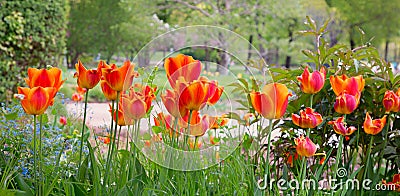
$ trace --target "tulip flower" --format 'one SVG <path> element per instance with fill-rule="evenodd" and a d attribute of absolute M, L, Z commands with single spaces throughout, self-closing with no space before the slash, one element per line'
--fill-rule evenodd
<path fill-rule="evenodd" d="M 392 181 L 390 182 L 386 182 L 386 180 L 382 180 L 382 184 L 386 185 L 388 187 L 394 187 L 394 191 L 399 192 L 400 192 L 400 174 L 395 174 L 393 177 Z"/>
<path fill-rule="evenodd" d="M 252 113 L 246 113 L 243 118 L 244 122 L 245 120 L 245 125 L 248 126 L 250 126 L 250 124 L 252 120 L 252 119 L 254 116 L 254 114 Z"/>
<path fill-rule="evenodd" d="M 192 136 L 203 136 L 209 128 L 210 126 L 209 119 L 208 115 L 203 115 L 201 118 L 199 112 L 196 110 L 194 110 L 192 114 L 190 121 L 189 118 L 189 114 L 185 116 L 179 121 L 180 127 L 185 128 L 189 127 L 188 126 L 189 123 L 190 125 L 190 133 L 188 133 Z"/>
<path fill-rule="evenodd" d="M 118 115 L 118 120 L 117 125 L 122 126 L 129 125 L 133 124 L 130 119 L 131 118 L 126 117 L 125 107 L 124 109 L 122 106 L 123 102 L 119 102 Z M 113 118 L 114 122 L 116 121 L 117 117 L 117 111 L 114 111 Z M 112 107 L 113 106 L 109 105 L 110 109 L 109 110 L 110 114 L 112 111 Z"/>
<path fill-rule="evenodd" d="M 176 91 L 168 90 L 167 89 L 166 94 L 162 94 L 161 97 L 163 103 L 167 110 L 172 116 L 176 118 L 182 116 L 186 115 L 188 111 L 186 108 L 179 104 L 179 101 L 178 94 Z"/>
<path fill-rule="evenodd" d="M 111 141 L 109 134 L 108 136 L 102 137 L 103 136 L 98 136 L 97 139 L 105 144 L 109 144 Z"/>
<path fill-rule="evenodd" d="M 86 88 L 82 88 L 78 86 L 76 86 L 76 92 L 82 95 L 84 95 L 87 91 L 87 89 Z"/>
<path fill-rule="evenodd" d="M 211 135 L 209 138 L 211 146 L 212 145 L 219 145 L 219 140 L 220 142 L 219 138 L 214 137 L 216 136 Z"/>
<path fill-rule="evenodd" d="M 340 75 L 342 76 L 330 76 L 330 82 L 333 90 L 336 95 L 337 96 L 338 96 L 344 92 L 353 96 L 360 92 L 364 89 L 365 81 L 361 75 L 354 77 L 349 78 L 345 75 Z"/>
<path fill-rule="evenodd" d="M 296 152 L 292 154 L 295 154 L 293 155 L 288 152 L 286 153 L 287 159 L 287 163 L 291 166 L 289 167 L 293 167 L 294 165 L 294 160 L 295 162 L 298 158 L 298 154 Z"/>
<path fill-rule="evenodd" d="M 220 98 L 223 92 L 224 88 L 223 87 L 219 87 L 219 85 L 215 90 L 215 91 L 212 96 L 209 97 L 207 101 L 207 104 L 210 105 L 214 105 Z"/>
<path fill-rule="evenodd" d="M 302 135 L 298 138 L 297 138 L 294 140 L 296 145 L 296 150 L 298 154 L 298 155 L 302 156 L 309 157 L 313 156 L 316 152 L 317 148 L 316 146 L 307 136 L 305 139 L 303 135 Z"/>
<path fill-rule="evenodd" d="M 337 120 L 333 121 L 329 121 L 328 124 L 333 125 L 333 128 L 336 133 L 344 136 L 348 136 L 354 133 L 355 130 L 358 130 L 353 126 L 347 127 L 345 126 L 344 117 L 339 117 Z"/>
<path fill-rule="evenodd" d="M 101 69 L 103 65 L 102 61 L 99 62 L 97 69 L 95 69 L 87 70 L 79 60 L 77 64 L 75 64 L 76 70 L 77 71 L 74 75 L 77 79 L 77 83 L 79 87 L 88 89 L 92 89 L 94 87 L 99 83 L 101 76 Z"/>
<path fill-rule="evenodd" d="M 122 98 L 122 107 L 124 108 L 125 114 L 125 118 L 129 119 L 138 120 L 142 118 L 146 115 L 146 112 L 147 106 L 142 97 L 138 96 L 139 95 L 135 95 L 129 98 L 124 96 Z"/>
<path fill-rule="evenodd" d="M 172 127 L 173 125 L 173 117 L 171 115 L 167 115 L 161 112 L 156 115 L 158 116 L 153 118 L 155 125 L 156 126 L 160 126 L 164 128 L 169 132 L 171 138 L 173 136 L 171 135 L 175 132 Z M 178 133 L 175 133 L 174 136 L 177 137 L 178 135 Z"/>
<path fill-rule="evenodd" d="M 400 96 L 395 93 L 392 91 L 386 91 L 384 95 L 383 102 L 383 106 L 385 107 L 386 111 L 386 113 L 395 112 L 396 112 L 400 111 Z"/>
<path fill-rule="evenodd" d="M 195 149 L 199 149 L 201 148 L 203 144 L 201 140 L 196 142 L 198 143 L 197 144 L 195 148 L 195 144 L 196 140 L 194 140 L 191 138 L 190 137 L 188 141 L 189 145 L 189 148 L 193 150 Z"/>
<path fill-rule="evenodd" d="M 105 80 L 112 90 L 119 91 L 119 92 L 127 90 L 128 87 L 132 84 L 133 78 L 138 76 L 138 73 L 134 72 L 134 65 L 129 61 L 125 61 L 122 67 L 118 68 L 115 64 L 112 64 L 111 67 L 102 68 L 103 79 Z"/>
<path fill-rule="evenodd" d="M 20 96 L 21 100 L 21 104 L 24 110 L 27 114 L 34 115 L 38 115 L 43 114 L 48 107 L 48 106 L 53 104 L 53 98 L 57 92 L 55 87 L 45 87 L 37 86 L 39 87 L 28 88 L 18 87 L 18 93 Z"/>
<path fill-rule="evenodd" d="M 191 82 L 198 79 L 200 75 L 202 67 L 201 62 L 197 60 L 194 60 L 191 56 L 187 56 L 182 54 L 178 54 L 176 57 L 172 57 L 165 59 L 164 66 L 168 80 L 169 80 L 171 87 L 175 88 L 176 82 L 181 76 L 186 82 Z"/>
<path fill-rule="evenodd" d="M 199 81 L 195 80 L 192 82 L 188 83 L 183 81 L 177 82 L 178 88 L 178 92 L 180 93 L 179 100 L 179 105 L 186 108 L 188 110 L 199 110 L 204 107 L 208 99 L 207 94 L 208 96 L 208 86 L 204 84 L 206 83 Z"/>
<path fill-rule="evenodd" d="M 64 126 L 67 125 L 67 118 L 64 116 L 60 116 L 59 121 L 60 124 Z"/>
<path fill-rule="evenodd" d="M 28 78 L 24 78 L 27 84 L 30 88 L 41 86 L 39 87 L 53 87 L 58 91 L 65 80 L 62 80 L 62 74 L 60 69 L 58 68 L 53 67 L 49 69 L 44 69 L 28 68 Z"/>
<path fill-rule="evenodd" d="M 76 102 L 79 102 L 83 100 L 83 96 L 80 94 L 76 92 L 72 94 L 72 100 Z"/>
<path fill-rule="evenodd" d="M 296 114 L 292 114 L 292 120 L 294 124 L 302 128 L 314 128 L 323 122 L 322 117 L 319 113 L 313 111 L 313 109 L 308 107 L 308 108 L 305 109 L 305 111 L 300 111 L 300 116 Z"/>
<path fill-rule="evenodd" d="M 336 97 L 336 101 L 334 105 L 334 108 L 337 113 L 344 114 L 349 114 L 353 112 L 358 106 L 360 98 L 360 93 L 356 93 L 355 95 L 348 94 L 345 92 Z"/>
<path fill-rule="evenodd" d="M 107 100 L 111 101 L 115 101 L 117 98 L 117 91 L 113 90 L 107 83 L 105 80 L 101 80 L 100 84 L 101 86 L 102 91 Z"/>
<path fill-rule="evenodd" d="M 302 75 L 297 77 L 297 80 L 300 81 L 300 87 L 303 92 L 309 94 L 313 94 L 317 93 L 323 88 L 326 77 L 326 71 L 324 67 L 321 67 L 320 71 L 314 71 L 310 76 L 307 65 Z"/>
<path fill-rule="evenodd" d="M 366 117 L 364 123 L 364 125 L 363 123 L 365 133 L 373 135 L 375 135 L 381 132 L 386 123 L 386 114 L 383 118 L 379 119 L 372 120 L 372 119 L 368 112 L 366 113 Z"/>
<path fill-rule="evenodd" d="M 265 118 L 270 119 L 277 119 L 281 118 L 284 114 L 286 110 L 288 103 L 288 97 L 291 96 L 287 88 L 284 84 L 276 83 L 271 83 L 264 86 L 262 92 L 251 92 L 250 94 L 251 102 L 255 110 Z"/>
<path fill-rule="evenodd" d="M 226 125 L 229 121 L 229 119 L 228 118 L 220 117 L 209 117 L 209 121 L 211 125 L 210 128 L 213 129 L 217 129 Z"/>
<path fill-rule="evenodd" d="M 138 98 L 142 99 L 146 104 L 146 113 L 150 110 L 152 103 L 152 102 L 156 97 L 155 93 L 157 88 L 157 87 L 152 88 L 149 86 L 143 86 L 139 84 L 136 84 L 130 88 L 129 95 L 128 97 L 132 99 L 135 97 Z M 127 97 L 124 95 L 123 95 L 123 96 Z"/>

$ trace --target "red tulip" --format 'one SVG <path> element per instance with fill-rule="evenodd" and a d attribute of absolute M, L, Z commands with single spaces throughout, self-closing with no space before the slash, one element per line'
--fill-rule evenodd
<path fill-rule="evenodd" d="M 348 127 L 345 126 L 344 117 L 339 117 L 337 120 L 333 121 L 329 121 L 328 124 L 333 125 L 333 128 L 336 133 L 344 136 L 348 136 L 354 133 L 355 130 L 357 130 L 354 126 Z"/>
<path fill-rule="evenodd" d="M 400 111 L 400 96 L 396 94 L 392 91 L 386 91 L 384 95 L 383 102 L 383 106 L 385 107 L 386 111 L 386 113 L 395 112 L 396 112 Z M 400 92 L 399 90 L 398 92 Z"/>
<path fill-rule="evenodd" d="M 270 119 L 277 119 L 281 118 L 284 114 L 286 110 L 288 103 L 288 97 L 291 96 L 287 88 L 284 84 L 276 83 L 266 84 L 261 92 L 254 92 L 250 93 L 251 102 L 255 110 L 265 118 Z"/>
<path fill-rule="evenodd" d="M 308 107 L 308 108 L 305 109 L 305 111 L 300 111 L 300 116 L 296 114 L 292 114 L 292 120 L 294 124 L 301 127 L 302 128 L 314 128 L 323 122 L 322 117 L 319 113 L 313 111 L 313 109 Z"/>
<path fill-rule="evenodd" d="M 64 126 L 67 125 L 67 118 L 64 116 L 60 116 L 59 121 L 60 124 Z"/>
<path fill-rule="evenodd" d="M 297 78 L 298 81 L 300 81 L 300 86 L 301 90 L 305 93 L 312 94 L 314 94 L 318 92 L 323 88 L 326 77 L 326 71 L 324 67 L 321 67 L 320 71 L 315 71 L 310 75 L 309 70 L 308 72 L 308 67 L 306 66 L 302 75 L 298 77 Z"/>
<path fill-rule="evenodd" d="M 372 120 L 372 119 L 368 112 L 366 113 L 366 117 L 364 123 L 364 125 L 363 123 L 365 133 L 373 135 L 375 135 L 381 132 L 386 123 L 386 114 L 383 118 L 379 119 Z"/>
<path fill-rule="evenodd" d="M 209 121 L 211 126 L 209 127 L 212 129 L 217 129 L 226 125 L 229 121 L 229 119 L 227 118 L 221 117 L 223 116 L 218 117 L 214 116 L 215 117 L 209 117 Z"/>
<path fill-rule="evenodd" d="M 400 174 L 395 174 L 393 177 L 392 181 L 390 182 L 386 182 L 386 180 L 382 180 L 382 184 L 386 185 L 388 187 L 394 187 L 394 191 L 399 192 L 400 192 Z"/>
<path fill-rule="evenodd" d="M 316 145 L 307 137 L 305 139 L 303 135 L 294 140 L 296 145 L 296 150 L 298 154 L 298 155 L 303 156 L 310 157 L 315 155 L 317 149 Z"/>
<path fill-rule="evenodd" d="M 337 113 L 344 114 L 349 114 L 353 112 L 358 106 L 360 98 L 360 93 L 356 93 L 355 95 L 348 94 L 344 92 L 337 97 L 336 96 L 336 101 L 334 105 L 334 108 Z"/>

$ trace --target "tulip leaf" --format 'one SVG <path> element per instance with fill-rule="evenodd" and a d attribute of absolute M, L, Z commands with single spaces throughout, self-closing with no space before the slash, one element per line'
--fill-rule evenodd
<path fill-rule="evenodd" d="M 7 121 L 8 120 L 16 120 L 18 116 L 18 113 L 16 112 L 11 112 L 13 113 L 9 113 L 4 115 Z"/>
<path fill-rule="evenodd" d="M 152 131 L 155 135 L 156 134 L 163 132 L 164 129 L 162 127 L 158 126 L 154 126 L 152 127 Z"/>
<path fill-rule="evenodd" d="M 144 133 L 142 137 L 143 140 L 151 140 L 152 137 L 151 136 L 149 133 Z"/>

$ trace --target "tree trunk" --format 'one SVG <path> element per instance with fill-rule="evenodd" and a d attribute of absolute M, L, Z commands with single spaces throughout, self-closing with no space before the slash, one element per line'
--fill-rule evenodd
<path fill-rule="evenodd" d="M 384 58 L 387 63 L 388 60 L 388 56 L 389 42 L 390 44 L 389 40 L 386 40 L 385 43 L 385 45 Z"/>
<path fill-rule="evenodd" d="M 350 45 L 351 49 L 354 49 L 355 47 L 355 43 L 352 31 L 352 28 L 350 31 L 349 37 L 350 35 Z"/>
<path fill-rule="evenodd" d="M 229 54 L 224 51 L 220 51 L 219 54 L 220 60 L 217 66 L 217 70 L 216 71 L 220 73 L 222 75 L 227 75 L 228 73 L 230 61 L 231 60 Z"/>
<path fill-rule="evenodd" d="M 291 58 L 291 56 L 289 55 L 286 56 L 285 66 L 286 68 L 290 68 Z M 288 33 L 289 37 L 289 43 L 288 41 L 289 48 L 292 41 L 293 43 L 293 31 L 289 29 Z"/>
<path fill-rule="evenodd" d="M 71 60 L 71 63 L 68 68 L 73 69 L 75 64 L 77 63 L 78 59 L 81 54 L 80 52 L 75 52 L 75 53 Z"/>

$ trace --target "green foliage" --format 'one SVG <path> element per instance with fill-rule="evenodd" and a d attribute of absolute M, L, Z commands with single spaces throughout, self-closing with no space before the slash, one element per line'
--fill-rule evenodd
<path fill-rule="evenodd" d="M 23 82 L 22 76 L 26 71 L 28 67 L 43 67 L 47 65 L 57 66 L 61 61 L 61 56 L 64 50 L 65 44 L 64 39 L 65 35 L 67 6 L 66 0 L 57 0 L 52 2 L 37 0 L 30 0 L 26 1 L 1 1 L 0 5 L 0 96 L 1 100 L 9 100 L 15 92 L 17 86 Z"/>

